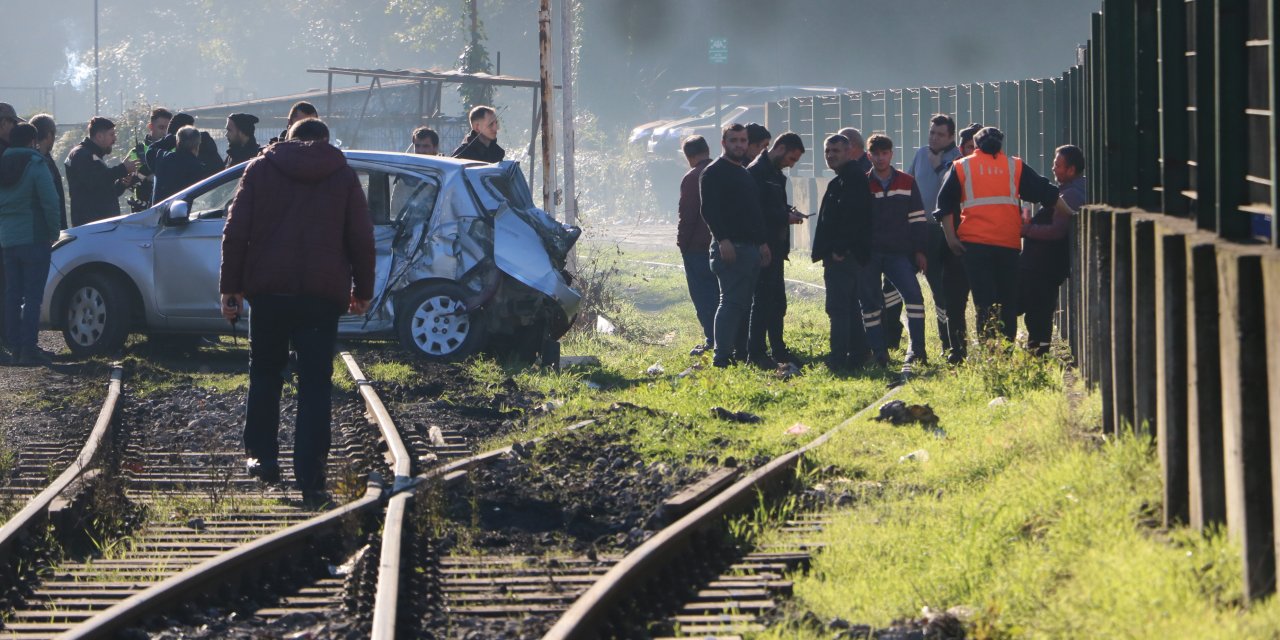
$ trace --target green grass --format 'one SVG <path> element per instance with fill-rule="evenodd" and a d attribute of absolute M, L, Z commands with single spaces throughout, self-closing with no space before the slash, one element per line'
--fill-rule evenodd
<path fill-rule="evenodd" d="M 1272 600 L 1247 611 L 1240 606 L 1240 556 L 1220 530 L 1205 535 L 1185 529 L 1159 530 L 1161 484 L 1150 437 L 1128 434 L 1105 440 L 1090 428 L 1100 422 L 1097 397 L 1088 397 L 1073 408 L 1059 385 L 1045 383 L 1052 368 L 1027 361 L 995 365 L 980 359 L 952 374 L 914 383 L 899 396 L 910 403 L 929 403 L 939 414 L 945 438 L 913 426 L 895 426 L 867 420 L 852 425 L 821 450 L 815 464 L 835 464 L 843 475 L 828 482 L 849 487 L 860 499 L 821 535 L 828 546 L 815 559 L 810 572 L 796 580 L 792 620 L 809 611 L 822 620 L 837 618 L 879 626 L 919 615 L 924 606 L 940 611 L 960 605 L 974 611 L 972 635 L 979 638 L 1058 637 L 1209 638 L 1276 637 L 1280 632 L 1280 611 Z M 827 638 L 831 632 L 792 622 L 760 636 L 766 638 Z M 1004 376 L 1043 381 L 1014 387 L 1007 404 L 991 408 L 992 387 L 1010 387 Z M 901 460 L 906 453 L 927 450 L 927 460 Z"/>

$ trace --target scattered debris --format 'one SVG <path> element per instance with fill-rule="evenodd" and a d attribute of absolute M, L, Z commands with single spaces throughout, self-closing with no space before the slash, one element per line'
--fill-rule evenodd
<path fill-rule="evenodd" d="M 988 403 L 988 407 L 994 408 L 1006 405 L 1008 402 L 1007 398 L 1002 396 L 998 396 L 992 400 Z"/>
<path fill-rule="evenodd" d="M 626 401 L 619 401 L 612 404 L 607 411 L 614 412 L 629 410 L 641 411 L 650 416 L 657 416 L 662 414 L 661 411 L 651 408 L 642 406 Z"/>
<path fill-rule="evenodd" d="M 603 315 L 598 315 L 596 321 L 595 329 L 597 333 L 610 334 L 614 334 L 616 331 L 616 325 L 609 320 Z"/>
<path fill-rule="evenodd" d="M 900 400 L 894 400 L 881 406 L 879 414 L 875 420 L 889 422 L 895 425 L 920 424 L 926 427 L 936 428 L 940 420 L 929 405 L 908 405 Z"/>
<path fill-rule="evenodd" d="M 552 399 L 536 407 L 534 411 L 541 413 L 550 413 L 564 406 L 565 402 L 564 400 Z"/>
<path fill-rule="evenodd" d="M 789 435 L 801 435 L 807 433 L 811 430 L 809 426 L 798 422 L 787 429 L 785 433 Z"/>
<path fill-rule="evenodd" d="M 446 444 L 442 429 L 437 425 L 431 425 L 428 430 L 428 438 L 432 445 L 436 447 L 442 447 Z"/>
<path fill-rule="evenodd" d="M 677 375 L 677 378 L 685 378 L 691 376 L 696 371 L 700 370 L 704 367 L 701 362 L 697 362 L 692 365 Z"/>
<path fill-rule="evenodd" d="M 665 373 L 665 369 L 660 363 L 656 362 L 645 370 L 646 375 L 653 377 L 659 376 Z"/>
<path fill-rule="evenodd" d="M 782 362 L 784 363 L 779 363 L 775 371 L 775 375 L 779 378 L 785 380 L 797 375 L 801 372 L 800 368 L 793 362 Z"/>
<path fill-rule="evenodd" d="M 899 463 L 913 461 L 927 462 L 929 459 L 929 453 L 924 449 L 920 449 L 904 455 L 899 458 Z"/>
<path fill-rule="evenodd" d="M 711 412 L 714 417 L 732 422 L 745 423 L 758 423 L 763 420 L 757 415 L 744 411 L 734 412 L 719 406 L 711 407 Z"/>

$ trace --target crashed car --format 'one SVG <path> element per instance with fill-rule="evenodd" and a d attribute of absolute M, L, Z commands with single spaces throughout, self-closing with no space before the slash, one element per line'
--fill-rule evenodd
<path fill-rule="evenodd" d="M 517 162 L 487 164 L 442 157 L 371 151 L 343 151 L 365 189 L 375 230 L 376 258 L 375 295 L 367 314 L 340 318 L 340 337 L 394 337 L 413 354 L 429 360 L 458 360 L 486 348 L 519 350 L 530 356 L 543 352 L 571 327 L 582 296 L 571 287 L 564 263 L 581 230 L 560 223 L 536 206 Z M 42 313 L 45 327 L 61 330 L 71 351 L 78 355 L 112 354 L 121 348 L 130 333 L 195 337 L 246 331 L 246 325 L 232 326 L 221 317 L 218 290 L 221 242 L 227 209 L 246 164 L 241 164 L 212 176 L 139 213 L 108 219 L 66 230 L 54 246 Z"/>

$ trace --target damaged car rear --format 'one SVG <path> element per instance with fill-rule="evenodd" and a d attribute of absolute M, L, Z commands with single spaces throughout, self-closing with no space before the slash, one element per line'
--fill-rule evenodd
<path fill-rule="evenodd" d="M 430 360 L 457 360 L 484 350 L 515 353 L 527 358 L 554 350 L 556 341 L 572 324 L 581 299 L 564 267 L 581 230 L 561 224 L 536 206 L 517 162 L 486 164 L 441 157 L 366 151 L 345 151 L 364 188 L 374 224 L 377 257 L 374 300 L 367 315 L 341 317 L 338 333 L 344 337 L 396 337 L 412 354 Z M 145 211 L 68 229 L 55 245 L 43 309 L 45 326 L 61 330 L 70 349 L 78 355 L 112 354 L 120 349 L 131 332 L 190 339 L 236 331 L 221 318 L 218 291 L 221 237 L 227 209 L 245 165 L 241 164 L 196 184 Z"/>

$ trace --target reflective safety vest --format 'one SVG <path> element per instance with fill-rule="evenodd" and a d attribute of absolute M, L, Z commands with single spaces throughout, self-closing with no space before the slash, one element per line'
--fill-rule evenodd
<path fill-rule="evenodd" d="M 980 151 L 954 161 L 953 168 L 963 188 L 958 238 L 964 242 L 1020 249 L 1022 224 L 1018 187 L 1023 167 L 1022 159 L 1001 153 L 994 156 Z"/>

